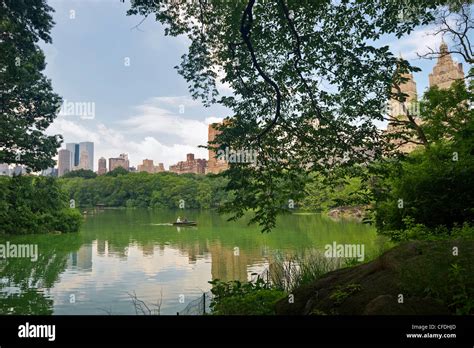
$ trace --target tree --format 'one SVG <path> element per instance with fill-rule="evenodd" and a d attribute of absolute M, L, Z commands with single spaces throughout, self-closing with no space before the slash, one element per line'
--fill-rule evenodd
<path fill-rule="evenodd" d="M 381 104 L 391 97 L 399 97 L 390 91 L 393 83 L 399 76 L 396 71 L 397 61 L 386 46 L 378 47 L 374 44 L 383 34 L 393 34 L 400 37 L 410 32 L 415 26 L 432 22 L 434 10 L 446 1 L 399 1 L 380 0 L 358 1 L 303 1 L 297 0 L 257 1 L 253 0 L 239 1 L 165 1 L 135 0 L 128 15 L 152 15 L 165 26 L 165 34 L 174 36 L 185 34 L 190 40 L 189 52 L 183 56 L 178 71 L 188 82 L 193 97 L 202 99 L 205 105 L 219 103 L 231 109 L 228 120 L 219 128 L 222 132 L 210 146 L 238 150 L 251 149 L 258 153 L 258 163 L 232 163 L 224 175 L 229 178 L 227 189 L 233 193 L 234 199 L 223 207 L 223 211 L 232 212 L 235 219 L 241 217 L 248 208 L 255 214 L 250 222 L 258 222 L 266 232 L 274 227 L 277 215 L 288 211 L 288 199 L 296 201 L 302 199 L 309 172 L 328 173 L 332 168 L 363 163 L 381 155 L 380 134 L 373 121 L 383 119 Z M 233 95 L 218 95 L 217 82 L 227 83 L 233 89 Z M 413 69 L 403 62 L 406 69 Z"/>
<path fill-rule="evenodd" d="M 474 82 L 473 80 L 467 88 L 464 80 L 458 80 L 453 83 L 449 89 L 440 89 L 436 86 L 431 88 L 425 93 L 423 98 L 420 103 L 420 113 L 421 125 L 427 138 L 430 143 L 438 142 L 444 139 L 458 139 L 461 137 L 465 138 L 466 131 L 472 125 L 474 117 L 474 110 L 472 106 L 474 102 Z"/>
<path fill-rule="evenodd" d="M 54 120 L 61 101 L 60 97 L 52 91 L 51 82 L 42 73 L 45 67 L 45 56 L 37 44 L 40 39 L 47 43 L 51 43 L 50 31 L 54 23 L 51 16 L 52 8 L 46 4 L 46 0 L 4 0 L 0 5 L 0 29 L 1 33 L 0 48 L 1 52 L 0 59 L 1 100 L 0 107 L 1 116 L 0 121 L 0 163 L 10 163 L 23 164 L 36 171 L 55 165 L 53 159 L 62 140 L 60 135 L 48 136 L 43 133 Z"/>
<path fill-rule="evenodd" d="M 77 169 L 79 170 L 75 170 L 68 172 L 63 175 L 63 178 L 67 178 L 80 177 L 87 179 L 89 179 L 97 177 L 97 174 L 92 171 L 93 170 Z"/>
<path fill-rule="evenodd" d="M 375 200 L 375 219 L 378 230 L 395 238 L 401 238 L 402 232 L 419 223 L 438 232 L 441 225 L 448 229 L 468 223 L 474 223 L 474 182 L 473 178 L 474 168 L 474 112 L 471 107 L 474 96 L 474 87 L 472 83 L 467 89 L 464 81 L 456 81 L 447 89 L 431 88 L 425 93 L 421 102 L 421 125 L 431 146 L 416 150 L 400 161 L 387 160 L 370 169 L 377 172 L 373 180 L 372 190 Z"/>
<path fill-rule="evenodd" d="M 434 35 L 440 34 L 451 38 L 454 44 L 448 52 L 442 52 L 435 48 L 429 48 L 427 53 L 417 55 L 420 57 L 430 59 L 436 59 L 446 54 L 447 53 L 461 56 L 467 63 L 472 65 L 474 62 L 474 48 L 469 38 L 471 32 L 474 28 L 474 22 L 471 10 L 472 1 L 467 1 L 464 3 L 461 1 L 451 1 L 448 6 L 440 8 L 436 13 L 436 21 L 437 28 L 433 34 Z M 466 78 L 474 77 L 474 72 L 471 68 Z"/>
<path fill-rule="evenodd" d="M 113 170 L 106 173 L 107 176 L 113 176 L 115 177 L 121 175 L 127 175 L 129 172 L 125 169 L 122 167 L 118 167 Z"/>

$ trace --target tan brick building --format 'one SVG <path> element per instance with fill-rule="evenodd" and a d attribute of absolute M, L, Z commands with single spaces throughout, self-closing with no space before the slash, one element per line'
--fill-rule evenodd
<path fill-rule="evenodd" d="M 186 161 L 181 161 L 174 165 L 170 165 L 169 171 L 179 174 L 189 173 L 200 174 L 205 174 L 207 164 L 207 160 L 203 159 L 195 159 L 194 154 L 190 153 L 186 155 Z"/>
<path fill-rule="evenodd" d="M 137 171 L 140 172 L 156 173 L 165 171 L 164 170 L 164 166 L 163 163 L 159 163 L 156 167 L 154 164 L 154 162 L 153 160 L 145 159 L 142 161 L 142 164 L 138 165 Z"/>
<path fill-rule="evenodd" d="M 454 81 L 460 79 L 464 79 L 464 75 L 463 68 L 461 63 L 456 64 L 448 52 L 448 48 L 444 40 L 440 46 L 439 50 L 440 54 L 436 64 L 433 69 L 432 73 L 429 74 L 429 88 L 436 86 L 441 89 L 448 89 Z M 407 95 L 406 101 L 402 103 L 393 99 L 389 101 L 390 110 L 389 115 L 393 118 L 402 119 L 406 119 L 407 111 L 414 117 L 417 124 L 423 123 L 418 116 L 419 112 L 418 107 L 418 101 L 416 88 L 416 84 L 411 73 L 402 75 L 409 79 L 404 84 L 400 85 L 401 92 Z M 407 153 L 412 151 L 419 145 L 412 143 L 406 143 L 398 147 L 400 151 Z M 386 132 L 389 133 L 399 130 L 400 125 L 389 123 Z M 400 144 L 401 140 L 393 140 L 394 143 Z M 392 91 L 396 90 L 395 87 Z"/>
<path fill-rule="evenodd" d="M 209 159 L 207 164 L 206 173 L 210 173 L 217 174 L 227 169 L 228 169 L 228 163 L 224 160 L 216 158 L 216 151 L 209 149 L 208 152 Z M 209 125 L 208 130 L 208 142 L 214 141 L 215 137 L 221 132 L 216 129 L 216 123 Z M 212 146 L 216 146 L 216 144 Z"/>
<path fill-rule="evenodd" d="M 433 72 L 429 76 L 429 83 L 430 87 L 437 86 L 441 89 L 445 89 L 449 88 L 454 81 L 458 79 L 464 79 L 464 75 L 462 63 L 455 63 L 451 56 L 448 52 L 448 48 L 445 42 L 443 41 L 440 47 L 440 55 L 434 68 L 433 67 Z"/>

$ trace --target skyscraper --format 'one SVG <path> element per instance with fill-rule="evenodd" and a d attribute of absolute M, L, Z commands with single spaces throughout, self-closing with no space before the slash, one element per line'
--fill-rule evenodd
<path fill-rule="evenodd" d="M 79 163 L 82 169 L 94 170 L 94 143 L 92 142 L 80 142 L 79 145 Z M 83 158 L 83 163 L 81 163 L 81 154 Z M 88 153 L 86 154 L 88 155 L 83 155 L 84 152 Z"/>
<path fill-rule="evenodd" d="M 71 170 L 71 161 L 72 155 L 70 151 L 66 149 L 60 149 L 58 155 L 58 176 L 60 177 Z"/>
<path fill-rule="evenodd" d="M 73 168 L 79 166 L 80 153 L 79 150 L 79 144 L 75 143 L 67 143 L 65 148 L 71 152 L 71 169 L 75 169 Z"/>
<path fill-rule="evenodd" d="M 464 79 L 464 75 L 462 63 L 455 63 L 452 58 L 449 52 L 447 44 L 443 41 L 441 44 L 439 49 L 440 55 L 435 66 L 434 67 L 432 73 L 429 74 L 429 83 L 430 87 L 436 86 L 441 89 L 445 89 L 449 88 L 454 81 L 460 79 Z"/>
<path fill-rule="evenodd" d="M 106 173 L 107 172 L 106 159 L 103 157 L 101 157 L 98 161 L 98 175 L 102 175 Z"/>
<path fill-rule="evenodd" d="M 127 170 L 128 172 L 129 168 L 129 162 L 128 155 L 126 154 L 119 154 L 121 155 L 117 158 L 109 158 L 109 171 L 113 171 L 115 169 L 119 167 L 121 167 Z"/>
<path fill-rule="evenodd" d="M 209 159 L 207 164 L 206 173 L 212 173 L 216 174 L 220 172 L 228 169 L 228 165 L 225 160 L 216 158 L 216 153 L 213 149 L 209 149 L 208 152 Z M 210 124 L 208 127 L 208 142 L 214 141 L 215 137 L 221 132 L 217 128 L 217 124 Z M 217 147 L 217 144 L 212 144 L 213 147 Z"/>
<path fill-rule="evenodd" d="M 87 151 L 83 149 L 80 154 L 79 164 L 78 169 L 92 170 L 90 169 L 89 156 L 88 151 Z"/>

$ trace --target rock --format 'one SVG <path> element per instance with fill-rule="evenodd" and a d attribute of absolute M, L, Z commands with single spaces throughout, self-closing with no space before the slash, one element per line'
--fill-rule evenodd
<path fill-rule="evenodd" d="M 474 254 L 474 240 L 439 240 L 437 241 L 415 241 L 403 243 L 389 250 L 373 261 L 363 264 L 330 272 L 320 278 L 293 291 L 294 303 L 290 303 L 285 299 L 276 303 L 276 313 L 280 315 L 322 315 L 326 314 L 355 315 L 444 315 L 455 314 L 456 308 L 448 307 L 459 288 L 474 289 L 474 267 L 472 267 Z M 451 269 L 455 262 L 463 271 L 462 285 L 446 287 L 446 279 L 450 279 Z M 462 255 L 454 256 L 451 251 L 454 245 L 465 251 Z M 403 294 L 403 303 L 398 302 L 399 294 Z M 426 294 L 437 294 L 438 298 L 430 297 Z"/>

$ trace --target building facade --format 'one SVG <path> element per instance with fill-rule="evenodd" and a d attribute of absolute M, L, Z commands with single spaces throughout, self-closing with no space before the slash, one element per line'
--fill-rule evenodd
<path fill-rule="evenodd" d="M 137 171 L 140 172 L 144 172 L 153 173 L 155 172 L 155 168 L 153 160 L 145 159 L 142 162 L 142 164 L 138 165 Z"/>
<path fill-rule="evenodd" d="M 70 151 L 66 149 L 60 149 L 58 153 L 58 177 L 62 176 L 66 173 L 70 171 L 72 167 L 71 164 L 72 155 Z"/>
<path fill-rule="evenodd" d="M 82 142 L 80 143 L 79 144 L 79 169 L 82 169 L 94 171 L 94 143 L 92 142 Z"/>
<path fill-rule="evenodd" d="M 216 158 L 216 152 L 212 149 L 208 149 L 208 160 L 207 164 L 206 173 L 210 173 L 217 174 L 224 170 L 228 169 L 228 163 L 223 159 Z M 216 127 L 217 125 L 216 123 L 208 125 L 208 142 L 212 142 L 220 132 Z M 218 146 L 218 144 L 213 144 L 214 148 Z"/>
<path fill-rule="evenodd" d="M 107 168 L 106 159 L 103 157 L 101 157 L 98 161 L 98 175 L 103 175 L 107 173 Z"/>
<path fill-rule="evenodd" d="M 57 168 L 51 167 L 48 168 L 41 171 L 41 173 L 42 176 L 48 176 L 57 177 L 58 172 Z"/>
<path fill-rule="evenodd" d="M 140 172 L 156 173 L 165 171 L 163 163 L 159 163 L 158 165 L 154 165 L 154 160 L 144 159 L 142 162 L 142 164 L 138 165 L 137 171 Z"/>
<path fill-rule="evenodd" d="M 439 49 L 440 55 L 434 68 L 433 67 L 433 72 L 429 74 L 429 83 L 430 87 L 436 86 L 441 89 L 445 89 L 449 88 L 454 81 L 460 79 L 464 79 L 464 75 L 462 63 L 455 63 L 451 56 L 448 52 L 448 48 L 445 42 L 443 41 Z"/>
<path fill-rule="evenodd" d="M 67 143 L 65 148 L 71 152 L 71 169 L 73 170 L 77 167 L 79 166 L 80 153 L 79 150 L 79 144 L 75 143 Z"/>
<path fill-rule="evenodd" d="M 174 165 L 170 165 L 169 171 L 179 174 L 191 173 L 198 174 L 205 174 L 207 164 L 207 160 L 203 159 L 195 159 L 194 154 L 190 153 L 186 155 L 186 161 L 181 161 Z"/>
<path fill-rule="evenodd" d="M 113 171 L 115 169 L 119 167 L 121 167 L 129 171 L 129 162 L 128 155 L 126 154 L 120 154 L 118 158 L 109 158 L 109 171 Z"/>
<path fill-rule="evenodd" d="M 461 62 L 456 64 L 448 52 L 448 48 L 444 40 L 440 46 L 439 50 L 440 54 L 436 64 L 433 69 L 432 73 L 429 74 L 429 88 L 436 86 L 441 89 L 446 89 L 450 87 L 453 82 L 460 79 L 464 79 L 464 74 Z M 407 96 L 405 101 L 401 102 L 393 99 L 389 101 L 390 108 L 388 112 L 390 117 L 394 119 L 402 119 L 407 120 L 408 111 L 418 125 L 422 125 L 422 120 L 418 117 L 419 113 L 418 106 L 419 104 L 417 94 L 416 85 L 412 73 L 401 75 L 409 80 L 400 85 L 400 91 Z M 402 139 L 393 139 L 392 141 L 398 148 L 401 152 L 408 153 L 414 150 L 418 145 L 412 142 L 402 143 Z M 393 123 L 389 123 L 386 132 L 393 133 L 401 130 L 402 125 Z M 396 92 L 396 88 L 392 88 L 392 92 Z"/>

